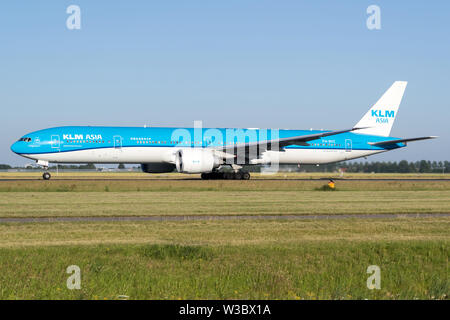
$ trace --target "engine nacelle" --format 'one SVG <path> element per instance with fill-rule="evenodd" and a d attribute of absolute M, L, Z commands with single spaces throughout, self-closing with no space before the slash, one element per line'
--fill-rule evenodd
<path fill-rule="evenodd" d="M 144 163 L 146 164 L 141 164 L 141 169 L 143 172 L 150 173 L 166 173 L 173 172 L 175 169 L 175 165 L 170 163 Z"/>
<path fill-rule="evenodd" d="M 197 149 L 181 149 L 176 152 L 176 168 L 178 172 L 183 173 L 206 173 L 211 172 L 215 168 L 219 167 L 219 159 L 216 158 L 211 150 Z"/>

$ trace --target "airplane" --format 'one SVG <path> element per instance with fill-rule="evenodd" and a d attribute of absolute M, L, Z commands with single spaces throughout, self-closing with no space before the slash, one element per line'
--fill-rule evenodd
<path fill-rule="evenodd" d="M 354 127 L 338 131 L 322 130 L 299 130 L 215 128 L 202 128 L 198 126 L 191 128 L 159 127 L 121 127 L 75 126 L 55 127 L 32 132 L 22 137 L 11 146 L 11 150 L 18 155 L 34 160 L 44 169 L 43 180 L 52 178 L 48 170 L 49 163 L 114 163 L 141 164 L 142 171 L 149 173 L 161 173 L 177 171 L 182 173 L 201 174 L 201 179 L 236 179 L 249 180 L 250 173 L 242 169 L 244 165 L 313 164 L 317 165 L 331 163 L 364 157 L 406 147 L 408 142 L 436 138 L 436 136 L 430 136 L 411 138 L 396 138 L 389 135 L 407 84 L 407 81 L 395 81 L 391 86 Z M 222 170 L 229 165 L 233 170 Z"/>

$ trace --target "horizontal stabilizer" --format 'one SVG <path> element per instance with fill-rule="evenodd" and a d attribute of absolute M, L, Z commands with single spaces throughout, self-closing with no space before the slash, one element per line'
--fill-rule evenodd
<path fill-rule="evenodd" d="M 431 139 L 437 138 L 437 136 L 428 136 L 426 137 L 421 137 L 404 139 L 392 140 L 376 142 L 369 142 L 368 144 L 372 145 L 373 146 L 377 146 L 390 145 L 399 143 L 403 143 L 415 141 Z"/>

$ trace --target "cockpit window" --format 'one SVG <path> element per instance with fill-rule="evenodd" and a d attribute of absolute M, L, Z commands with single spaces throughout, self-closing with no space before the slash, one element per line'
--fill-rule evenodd
<path fill-rule="evenodd" d="M 31 142 L 31 138 L 27 137 L 22 137 L 24 138 L 21 138 L 17 141 Z"/>

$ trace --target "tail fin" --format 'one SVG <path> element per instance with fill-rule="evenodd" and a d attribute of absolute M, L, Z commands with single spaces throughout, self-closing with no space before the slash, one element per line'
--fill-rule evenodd
<path fill-rule="evenodd" d="M 359 133 L 382 136 L 389 136 L 393 124 L 401 101 L 407 84 L 407 81 L 395 81 L 392 85 L 355 126 L 355 128 L 365 128 L 355 132 Z"/>

